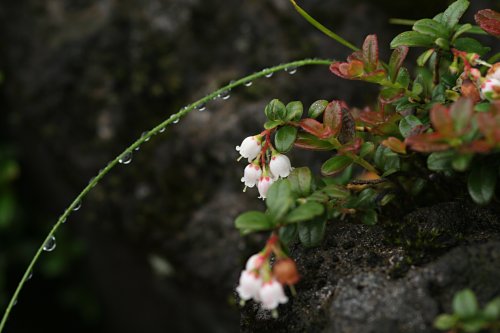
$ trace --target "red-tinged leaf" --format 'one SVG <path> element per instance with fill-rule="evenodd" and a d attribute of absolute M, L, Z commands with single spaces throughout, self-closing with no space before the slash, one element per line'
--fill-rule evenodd
<path fill-rule="evenodd" d="M 492 112 L 486 112 L 484 113 L 479 113 L 476 117 L 478 125 L 480 131 L 484 136 L 489 143 L 496 145 L 500 145 L 500 112 L 496 112 L 496 115 Z"/>
<path fill-rule="evenodd" d="M 359 118 L 362 121 L 367 124 L 374 125 L 380 124 L 384 122 L 387 118 L 387 117 L 383 112 L 373 111 L 367 111 L 360 113 Z"/>
<path fill-rule="evenodd" d="M 380 101 L 384 104 L 388 104 L 393 102 L 399 99 L 403 96 L 405 91 L 404 89 L 392 88 L 386 88 L 381 91 L 381 92 L 379 96 Z"/>
<path fill-rule="evenodd" d="M 376 35 L 368 35 L 365 39 L 362 48 L 363 55 L 363 59 L 366 65 L 368 73 L 377 68 L 378 62 L 378 43 Z"/>
<path fill-rule="evenodd" d="M 352 142 L 345 144 L 341 147 L 338 150 L 339 154 L 342 154 L 348 152 L 357 153 L 361 147 L 361 146 L 363 143 L 363 139 L 358 137 L 359 138 L 355 138 Z"/>
<path fill-rule="evenodd" d="M 441 104 L 438 104 L 432 108 L 430 112 L 430 116 L 431 122 L 435 130 L 445 137 L 450 137 L 454 136 L 454 130 L 453 121 L 450 114 L 450 110 Z"/>
<path fill-rule="evenodd" d="M 351 55 L 350 54 L 347 58 L 347 62 L 351 62 L 355 60 L 359 61 L 363 61 L 363 52 L 361 50 L 353 52 Z"/>
<path fill-rule="evenodd" d="M 323 119 L 323 125 L 330 128 L 332 131 L 333 135 L 337 135 L 339 133 L 342 126 L 342 109 L 344 105 L 345 107 L 345 102 L 341 101 L 333 101 L 329 103 L 324 112 Z"/>
<path fill-rule="evenodd" d="M 302 120 L 301 120 L 299 124 L 302 129 L 307 132 L 317 137 L 322 139 L 327 138 L 332 136 L 333 134 L 332 130 L 329 127 L 325 126 L 321 123 L 314 119 L 310 118 L 306 118 Z"/>
<path fill-rule="evenodd" d="M 311 134 L 307 133 L 299 133 L 294 145 L 299 148 L 310 150 L 323 151 L 328 151 L 332 150 L 336 148 L 330 143 L 328 141 L 322 140 Z"/>
<path fill-rule="evenodd" d="M 459 152 L 462 153 L 486 153 L 490 152 L 493 147 L 490 143 L 484 140 L 476 140 L 462 147 L 460 147 Z"/>
<path fill-rule="evenodd" d="M 406 138 L 405 142 L 407 146 L 408 146 L 413 150 L 421 152 L 430 152 L 443 151 L 449 149 L 450 145 L 446 142 L 446 138 L 439 133 L 425 133 L 427 134 L 422 134 Z"/>
<path fill-rule="evenodd" d="M 358 79 L 358 77 L 362 76 L 364 72 L 364 65 L 362 61 L 354 60 L 350 62 L 335 62 L 330 65 L 330 71 L 336 75 L 345 79 Z"/>
<path fill-rule="evenodd" d="M 474 106 L 471 99 L 467 98 L 462 98 L 457 101 L 451 105 L 450 110 L 450 115 L 454 125 L 454 132 L 458 135 L 462 134 L 468 130 L 471 124 L 471 119 L 473 115 L 474 110 L 473 109 Z"/>
<path fill-rule="evenodd" d="M 496 37 L 500 37 L 500 13 L 495 11 L 491 9 L 484 9 L 475 14 L 474 18 L 478 25 L 484 30 L 490 34 Z"/>
<path fill-rule="evenodd" d="M 392 82 L 395 82 L 400 69 L 407 55 L 409 50 L 409 46 L 397 46 L 391 55 L 389 63 L 389 75 Z"/>
<path fill-rule="evenodd" d="M 381 144 L 389 148 L 393 151 L 397 153 L 404 154 L 406 154 L 406 144 L 400 140 L 394 137 L 390 137 L 387 139 L 382 141 Z"/>

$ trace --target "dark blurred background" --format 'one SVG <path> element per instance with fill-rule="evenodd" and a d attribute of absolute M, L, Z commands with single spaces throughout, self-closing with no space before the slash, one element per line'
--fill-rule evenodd
<path fill-rule="evenodd" d="M 309 26 L 285 0 L 249 1 L 206 0 L 45 0 L 4 0 L 0 5 L 0 308 L 2 313 L 32 255 L 60 214 L 94 175 L 136 138 L 182 107 L 236 78 L 276 64 L 307 57 L 344 58 L 351 52 Z M 370 103 L 377 92 L 361 83 L 344 81 L 331 75 L 326 67 L 302 68 L 293 76 L 283 72 L 231 92 L 230 100 L 211 102 L 205 112 L 194 112 L 140 148 L 129 165 L 119 165 L 85 199 L 80 210 L 73 213 L 56 236 L 57 249 L 43 255 L 20 296 L 7 325 L 6 332 L 221 332 L 239 331 L 239 311 L 233 293 L 244 259 L 263 245 L 260 236 L 242 239 L 232 225 L 235 216 L 248 209 L 262 207 L 254 189 L 242 194 L 240 178 L 245 163 L 237 163 L 235 147 L 246 136 L 257 133 L 262 125 L 264 105 L 272 98 L 299 99 L 306 105 L 317 99 L 344 99 L 356 107 Z M 388 24 L 390 17 L 414 19 L 430 17 L 445 9 L 449 1 L 441 0 L 402 1 L 382 0 L 323 1 L 309 0 L 301 3 L 315 18 L 358 46 L 367 34 L 377 33 L 383 58 L 389 56 L 388 41 L 407 28 Z M 476 9 L 498 7 L 497 1 L 475 0 L 466 20 L 470 21 Z M 304 164 L 311 155 L 297 156 L 295 162 Z"/>

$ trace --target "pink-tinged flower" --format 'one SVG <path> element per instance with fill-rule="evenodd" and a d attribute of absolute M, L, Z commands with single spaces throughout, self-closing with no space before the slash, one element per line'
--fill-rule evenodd
<path fill-rule="evenodd" d="M 292 170 L 291 164 L 289 159 L 286 155 L 280 154 L 275 154 L 277 155 L 273 155 L 269 164 L 270 169 L 271 173 L 275 178 L 275 179 L 280 178 L 278 177 L 284 178 L 288 176 Z"/>
<path fill-rule="evenodd" d="M 263 309 L 272 310 L 276 308 L 280 304 L 284 304 L 288 302 L 288 298 L 286 296 L 284 292 L 283 287 L 279 282 L 273 279 L 271 281 L 264 283 L 260 290 L 259 295 L 261 303 Z"/>
<path fill-rule="evenodd" d="M 255 159 L 261 150 L 262 135 L 256 135 L 254 136 L 250 136 L 244 139 L 240 146 L 236 146 L 236 150 L 240 153 L 241 157 L 246 158 L 247 158 L 249 162 L 250 162 Z"/>
<path fill-rule="evenodd" d="M 260 254 L 254 254 L 254 255 L 250 257 L 247 261 L 245 268 L 247 271 L 251 271 L 260 267 L 262 264 L 264 260 L 264 257 Z"/>
<path fill-rule="evenodd" d="M 259 165 L 251 163 L 252 164 L 248 164 L 244 171 L 244 177 L 241 178 L 241 182 L 244 182 L 246 187 L 250 187 L 251 188 L 255 186 L 260 178 L 262 174 L 262 171 Z"/>
<path fill-rule="evenodd" d="M 260 195 L 259 198 L 264 199 L 266 198 L 267 192 L 269 188 L 272 184 L 275 181 L 265 173 L 265 175 L 261 176 L 257 185 L 258 190 Z"/>
<path fill-rule="evenodd" d="M 246 270 L 241 273 L 239 281 L 239 285 L 236 289 L 240 298 L 245 301 L 253 298 L 254 300 L 259 301 L 260 299 L 260 291 L 263 283 L 261 278 L 259 277 L 257 273 Z"/>
<path fill-rule="evenodd" d="M 491 68 L 488 71 L 486 77 L 486 79 L 495 79 L 500 81 L 500 62 L 496 62 L 498 63 L 493 64 Z"/>
<path fill-rule="evenodd" d="M 482 97 L 487 99 L 489 100 L 493 100 L 500 99 L 500 80 L 494 79 L 496 78 L 490 78 L 492 79 L 487 79 L 481 86 L 481 93 Z"/>

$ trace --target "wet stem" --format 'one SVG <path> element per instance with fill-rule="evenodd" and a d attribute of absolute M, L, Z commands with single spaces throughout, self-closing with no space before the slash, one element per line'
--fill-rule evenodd
<path fill-rule="evenodd" d="M 295 68 L 312 65 L 319 65 L 328 66 L 334 61 L 329 59 L 303 59 L 265 69 L 242 78 L 231 83 L 211 93 L 182 109 L 144 134 L 115 158 L 104 168 L 100 171 L 97 175 L 80 193 L 60 217 L 45 238 L 30 262 L 16 288 L 11 298 L 0 323 L 0 333 L 3 331 L 12 309 L 18 298 L 19 294 L 29 277 L 43 250 L 44 245 L 53 237 L 61 225 L 67 218 L 75 207 L 77 207 L 85 196 L 89 193 L 106 174 L 117 165 L 122 157 L 131 153 L 142 144 L 158 133 L 162 133 L 165 127 L 172 123 L 176 122 L 193 110 L 210 101 L 233 88 L 243 85 L 254 80 L 276 72 L 282 71 L 288 68 L 296 67 Z"/>

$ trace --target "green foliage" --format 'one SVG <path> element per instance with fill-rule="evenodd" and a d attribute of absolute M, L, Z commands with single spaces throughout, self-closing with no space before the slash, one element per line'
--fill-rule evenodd
<path fill-rule="evenodd" d="M 496 298 L 487 303 L 483 309 L 480 309 L 476 298 L 472 290 L 468 289 L 465 289 L 456 293 L 452 302 L 453 314 L 442 314 L 437 317 L 434 322 L 434 327 L 439 330 L 448 331 L 473 333 L 491 329 L 496 329 L 500 328 L 500 298 Z"/>

